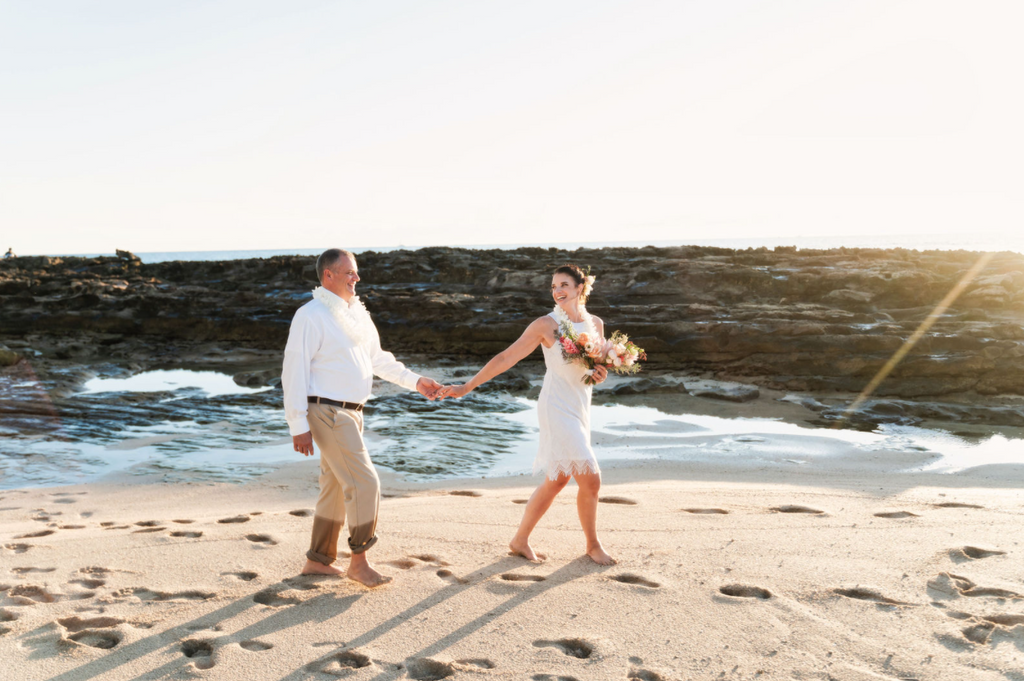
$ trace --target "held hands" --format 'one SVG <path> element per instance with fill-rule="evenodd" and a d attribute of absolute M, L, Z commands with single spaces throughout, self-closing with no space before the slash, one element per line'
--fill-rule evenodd
<path fill-rule="evenodd" d="M 450 385 L 444 386 L 439 393 L 445 398 L 451 397 L 456 398 L 461 398 L 473 390 L 466 384 L 459 385 Z"/>
<path fill-rule="evenodd" d="M 444 387 L 435 380 L 427 377 L 421 377 L 418 381 L 416 387 L 417 391 L 429 400 L 442 399 L 447 396 L 442 392 Z"/>

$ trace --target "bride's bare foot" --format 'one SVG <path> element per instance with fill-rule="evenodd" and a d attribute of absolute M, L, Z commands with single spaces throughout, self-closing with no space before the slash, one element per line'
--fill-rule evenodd
<path fill-rule="evenodd" d="M 606 566 L 615 564 L 618 562 L 606 552 L 600 544 L 597 545 L 588 549 L 587 554 L 596 564 Z"/>
<path fill-rule="evenodd" d="M 546 555 L 541 553 L 535 552 L 530 546 L 528 542 L 520 542 L 513 538 L 509 545 L 510 552 L 515 555 L 521 556 L 532 562 L 541 562 L 547 559 Z"/>
<path fill-rule="evenodd" d="M 347 575 L 348 578 L 358 582 L 369 588 L 379 587 L 392 581 L 392 578 L 381 574 L 373 569 L 368 563 L 364 563 L 357 565 L 350 565 Z"/>
<path fill-rule="evenodd" d="M 344 574 L 342 570 L 332 565 L 328 565 L 307 559 L 307 563 L 301 572 L 302 575 L 312 575 L 316 574 L 323 575 L 339 575 Z"/>

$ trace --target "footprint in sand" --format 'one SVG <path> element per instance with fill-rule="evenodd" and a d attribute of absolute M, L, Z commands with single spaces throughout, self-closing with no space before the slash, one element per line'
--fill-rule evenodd
<path fill-rule="evenodd" d="M 968 578 L 950 573 L 943 572 L 928 582 L 927 587 L 936 597 L 988 597 L 1004 599 L 1024 599 L 1024 595 L 1008 590 L 999 588 L 981 587 Z"/>
<path fill-rule="evenodd" d="M 242 581 L 246 581 L 247 582 L 255 580 L 258 576 L 258 573 L 250 571 L 240 571 L 236 572 L 221 573 L 227 576 L 232 576 Z"/>
<path fill-rule="evenodd" d="M 213 656 L 213 646 L 211 642 L 199 639 L 190 639 L 182 642 L 181 646 L 181 650 L 185 657 L 192 660 L 192 662 L 197 669 L 205 670 L 214 667 L 215 663 Z"/>
<path fill-rule="evenodd" d="M 122 642 L 122 635 L 116 631 L 107 631 L 91 629 L 87 629 L 70 635 L 69 634 L 68 639 L 82 645 L 100 649 L 112 649 Z"/>
<path fill-rule="evenodd" d="M 354 673 L 354 670 L 368 667 L 372 665 L 371 659 L 366 655 L 356 650 L 348 650 L 333 654 L 323 659 L 305 665 L 304 669 L 309 672 L 325 674 L 335 676 L 347 676 Z"/>
<path fill-rule="evenodd" d="M 190 519 L 175 519 L 171 521 L 171 522 L 179 524 L 191 524 L 195 522 L 194 520 Z"/>
<path fill-rule="evenodd" d="M 983 506 L 968 503 L 954 502 L 941 502 L 932 505 L 937 508 L 951 508 L 974 509 L 984 509 Z"/>
<path fill-rule="evenodd" d="M 537 582 L 546 581 L 546 577 L 539 575 L 512 573 L 505 573 L 500 575 L 500 578 L 505 581 L 518 582 Z"/>
<path fill-rule="evenodd" d="M 20 535 L 14 537 L 14 539 L 39 538 L 49 536 L 55 533 L 55 530 L 42 530 L 36 532 L 28 533 Z"/>
<path fill-rule="evenodd" d="M 559 650 L 566 655 L 580 659 L 587 659 L 592 655 L 595 649 L 594 645 L 582 639 L 576 638 L 570 639 L 546 640 L 538 640 L 533 642 L 534 647 L 553 647 Z"/>
<path fill-rule="evenodd" d="M 759 600 L 768 600 L 774 595 L 767 589 L 751 585 L 735 584 L 723 586 L 719 588 L 719 592 L 724 595 L 737 598 L 751 598 Z"/>
<path fill-rule="evenodd" d="M 528 499 L 514 499 L 513 498 L 512 503 L 516 504 L 523 505 L 528 503 Z"/>
<path fill-rule="evenodd" d="M 313 515 L 313 510 L 309 509 L 299 509 L 290 511 L 289 512 L 290 515 L 298 517 L 308 517 Z"/>
<path fill-rule="evenodd" d="M 426 563 L 432 564 L 439 567 L 447 566 L 451 564 L 441 558 L 433 554 L 419 554 L 410 556 L 410 558 Z"/>
<path fill-rule="evenodd" d="M 890 512 L 881 512 L 873 514 L 876 517 L 890 519 L 896 519 L 915 518 L 920 517 L 919 515 L 908 511 L 894 511 Z"/>
<path fill-rule="evenodd" d="M 614 575 L 609 577 L 611 580 L 625 584 L 641 586 L 652 589 L 660 588 L 662 584 L 647 579 L 639 575 L 628 573 L 622 573 L 624 574 Z"/>
<path fill-rule="evenodd" d="M 580 681 L 576 677 L 560 675 L 555 675 L 543 673 L 535 674 L 530 677 L 532 681 Z"/>
<path fill-rule="evenodd" d="M 484 495 L 482 493 L 474 490 L 453 490 L 448 492 L 449 495 L 457 496 L 476 497 L 481 497 Z"/>
<path fill-rule="evenodd" d="M 914 605 L 910 603 L 898 601 L 885 596 L 876 590 L 862 587 L 854 587 L 856 588 L 844 589 L 839 588 L 832 590 L 836 594 L 850 599 L 866 601 L 887 605 Z"/>
<path fill-rule="evenodd" d="M 385 563 L 389 565 L 403 570 L 407 570 L 416 567 L 417 563 L 413 560 L 407 559 L 398 559 L 394 560 L 388 561 Z"/>
<path fill-rule="evenodd" d="M 200 531 L 172 531 L 170 534 L 171 537 L 189 538 L 198 538 L 203 536 L 203 531 Z"/>
<path fill-rule="evenodd" d="M 996 633 L 1012 635 L 1011 630 L 1019 625 L 1024 625 L 1024 615 L 994 615 L 980 618 L 984 621 L 962 629 L 962 633 L 967 640 L 977 644 L 987 644 L 994 638 Z"/>
<path fill-rule="evenodd" d="M 165 527 L 145 527 L 145 528 L 134 530 L 133 533 L 149 533 L 160 532 L 166 529 Z"/>
<path fill-rule="evenodd" d="M 17 554 L 22 554 L 27 552 L 33 545 L 22 543 L 12 543 L 10 544 L 5 544 L 4 548 L 13 552 Z"/>
<path fill-rule="evenodd" d="M 71 580 L 68 584 L 76 584 L 88 589 L 94 590 L 106 585 L 105 580 L 88 578 L 81 578 L 79 579 Z"/>
<path fill-rule="evenodd" d="M 824 514 L 824 511 L 810 507 L 801 505 L 783 505 L 781 506 L 771 507 L 769 510 L 773 512 L 793 514 L 810 514 L 817 515 Z"/>
<path fill-rule="evenodd" d="M 988 643 L 992 633 L 995 629 L 995 625 L 987 622 L 963 628 L 962 633 L 967 640 L 979 644 L 984 644 Z"/>
<path fill-rule="evenodd" d="M 267 534 L 254 534 L 245 535 L 245 539 L 256 544 L 271 546 L 276 545 L 279 543 Z"/>
<path fill-rule="evenodd" d="M 690 514 L 713 515 L 717 514 L 722 515 L 731 513 L 730 511 L 719 508 L 686 508 L 681 510 Z"/>
<path fill-rule="evenodd" d="M 469 671 L 473 671 L 494 669 L 497 665 L 492 661 L 485 658 L 474 658 L 470 659 L 464 659 L 456 660 L 453 665 Z"/>
<path fill-rule="evenodd" d="M 67 530 L 83 529 L 87 526 L 83 525 L 67 524 L 57 525 L 58 529 Z"/>
<path fill-rule="evenodd" d="M 445 569 L 441 569 L 436 572 L 436 575 L 440 578 L 454 584 L 464 585 L 469 583 L 469 580 L 456 576 L 451 570 Z"/>
<path fill-rule="evenodd" d="M 949 550 L 949 556 L 956 562 L 962 562 L 968 560 L 975 560 L 1002 555 L 1006 555 L 1005 551 L 993 549 L 988 549 L 972 546 L 965 546 Z"/>
<path fill-rule="evenodd" d="M 106 575 L 112 572 L 110 569 L 102 567 L 91 566 L 87 567 L 79 568 L 78 572 L 83 574 L 102 575 Z"/>
<path fill-rule="evenodd" d="M 451 664 L 428 658 L 414 658 L 407 661 L 406 665 L 409 678 L 419 681 L 438 681 L 453 676 L 456 670 Z"/>
<path fill-rule="evenodd" d="M 250 515 L 239 515 L 234 517 L 225 518 L 217 520 L 217 523 L 224 524 L 244 523 L 250 521 Z"/>
<path fill-rule="evenodd" d="M 57 597 L 49 592 L 45 587 L 38 585 L 23 585 L 11 588 L 8 592 L 8 597 L 17 604 L 24 605 L 35 605 L 41 603 L 48 604 L 56 601 Z"/>
<path fill-rule="evenodd" d="M 142 587 L 132 587 L 134 588 L 123 589 L 115 594 L 118 596 L 127 596 L 131 595 L 136 597 L 143 601 L 189 601 L 208 600 L 214 598 L 217 594 L 195 590 L 191 590 L 179 592 L 166 592 L 153 590 Z"/>
<path fill-rule="evenodd" d="M 642 669 L 631 669 L 627 677 L 628 680 L 643 681 L 667 681 L 667 678 L 653 671 Z"/>
<path fill-rule="evenodd" d="M 262 590 L 253 595 L 254 602 L 273 607 L 281 607 L 287 605 L 294 605 L 302 602 L 298 597 L 281 595 L 288 591 L 310 591 L 320 589 L 319 585 L 309 579 L 301 578 L 284 579 L 282 583 Z"/>
<path fill-rule="evenodd" d="M 70 633 L 75 633 L 89 629 L 102 629 L 115 627 L 125 622 L 125 620 L 117 618 L 104 616 L 91 618 L 81 618 L 77 616 L 62 618 L 56 621 Z"/>
<path fill-rule="evenodd" d="M 17 620 L 19 616 L 15 613 L 4 609 L 0 609 L 0 622 L 9 622 Z"/>
<path fill-rule="evenodd" d="M 162 526 L 162 522 L 155 520 L 147 520 L 145 521 L 139 521 L 134 524 L 141 527 L 158 527 Z"/>
<path fill-rule="evenodd" d="M 50 573 L 56 571 L 55 567 L 42 568 L 32 567 L 19 567 L 15 568 L 12 568 L 12 572 L 19 574 L 36 573 Z"/>
<path fill-rule="evenodd" d="M 628 498 L 616 496 L 605 496 L 598 499 L 599 503 L 603 503 L 612 504 L 633 506 L 634 505 L 638 505 L 638 502 Z"/>
<path fill-rule="evenodd" d="M 68 498 L 62 498 L 58 499 L 54 499 L 53 503 L 64 504 L 72 504 L 77 503 L 77 500 Z"/>
<path fill-rule="evenodd" d="M 239 646 L 248 651 L 259 652 L 265 651 L 273 648 L 273 644 L 257 640 L 248 640 L 239 642 Z"/>

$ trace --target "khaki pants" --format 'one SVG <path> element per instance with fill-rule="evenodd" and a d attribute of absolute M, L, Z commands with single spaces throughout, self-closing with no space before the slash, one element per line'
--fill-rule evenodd
<path fill-rule="evenodd" d="M 307 417 L 314 441 L 320 450 L 321 472 L 319 479 L 320 491 L 315 510 L 310 548 L 307 554 L 308 559 L 329 565 L 337 559 L 339 534 L 347 518 L 349 527 L 348 543 L 352 553 L 363 553 L 378 541 L 375 534 L 380 498 L 380 483 L 362 438 L 363 416 L 361 412 L 320 404 L 309 404 Z"/>

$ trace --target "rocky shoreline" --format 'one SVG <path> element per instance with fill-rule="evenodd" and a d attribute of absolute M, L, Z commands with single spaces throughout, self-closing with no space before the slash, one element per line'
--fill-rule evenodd
<path fill-rule="evenodd" d="M 360 254 L 361 295 L 376 321 L 385 346 L 400 355 L 424 357 L 443 365 L 476 364 L 515 341 L 528 321 L 545 313 L 552 305 L 547 292 L 551 270 L 569 260 L 592 268 L 598 279 L 589 309 L 645 347 L 651 358 L 645 376 L 609 388 L 621 394 L 686 392 L 691 379 L 714 379 L 743 385 L 711 388 L 705 396 L 737 400 L 756 399 L 759 388 L 795 394 L 818 420 L 834 420 L 853 395 L 859 392 L 982 255 L 976 252 L 849 249 L 821 251 L 790 248 L 736 250 L 708 247 L 478 250 L 440 248 Z M 23 257 L 0 262 L 0 362 L 6 375 L 33 373 L 51 396 L 68 396 L 99 366 L 129 373 L 157 367 L 225 367 L 243 385 L 273 385 L 291 317 L 316 285 L 313 256 L 286 256 L 245 260 L 146 264 L 124 251 L 117 258 Z M 852 422 L 857 425 L 938 421 L 1024 427 L 1024 264 L 1024 255 L 999 253 L 896 368 Z M 496 386 L 513 391 L 528 390 L 540 367 L 535 359 Z M 12 417 L 20 408 L 3 398 L 0 412 Z"/>

